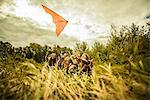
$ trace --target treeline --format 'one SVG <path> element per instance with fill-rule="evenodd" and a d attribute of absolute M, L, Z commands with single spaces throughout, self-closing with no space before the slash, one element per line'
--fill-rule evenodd
<path fill-rule="evenodd" d="M 130 25 L 132 26 L 122 26 L 122 28 L 118 29 L 116 27 L 112 26 L 111 33 L 111 37 L 110 35 L 109 42 L 105 45 L 104 45 L 98 42 L 94 42 L 96 43 L 92 46 L 92 49 L 89 49 L 87 43 L 78 43 L 75 50 L 78 50 L 82 52 L 86 52 L 89 53 L 96 63 L 109 63 L 113 65 L 117 64 L 118 65 L 124 65 L 130 72 L 133 68 L 134 69 L 140 70 L 146 72 L 150 72 L 150 32 L 150 25 L 148 24 L 147 24 L 144 26 L 138 26 L 134 24 Z"/>
<path fill-rule="evenodd" d="M 113 64 L 120 64 L 127 65 L 127 68 L 128 66 L 130 71 L 133 68 L 139 69 L 148 72 L 150 72 L 150 68 L 149 70 L 150 64 L 150 26 L 147 25 L 145 26 L 140 27 L 133 24 L 133 25 L 129 27 L 128 26 L 124 26 L 119 30 L 114 29 L 116 28 L 111 28 L 113 29 L 111 35 L 109 42 L 106 46 L 101 46 L 101 49 L 98 48 L 100 48 L 98 44 L 95 44 L 93 48 L 93 55 L 96 51 L 98 53 L 100 60 L 101 58 L 103 62 L 106 61 L 107 61 Z M 100 49 L 100 53 L 99 51 Z"/>
<path fill-rule="evenodd" d="M 145 72 L 150 72 L 150 27 L 149 23 L 144 26 L 138 26 L 134 24 L 130 25 L 132 26 L 122 26 L 122 28 L 118 29 L 113 26 L 112 25 L 111 35 L 109 39 L 109 42 L 105 45 L 102 44 L 98 42 L 95 42 L 91 49 L 89 47 L 86 42 L 80 43 L 76 43 L 76 45 L 74 49 L 74 51 L 80 51 L 78 52 L 83 53 L 85 52 L 89 54 L 92 59 L 93 57 L 95 64 L 109 63 L 113 65 L 117 64 L 122 65 L 124 65 L 130 72 L 132 69 L 136 69 L 141 70 Z M 30 43 L 30 45 L 25 47 L 20 47 L 16 48 L 14 47 L 9 43 L 0 41 L 0 59 L 4 59 L 11 56 L 15 59 L 23 60 L 24 59 L 33 59 L 37 62 L 40 63 L 45 61 L 45 56 L 48 51 L 54 51 L 58 53 L 63 52 L 67 52 L 72 53 L 73 51 L 72 49 L 65 47 L 55 46 L 51 47 L 46 45 L 44 46 L 34 43 Z"/>
<path fill-rule="evenodd" d="M 0 41 L 0 58 L 3 59 L 10 57 L 12 57 L 16 60 L 22 61 L 26 59 L 32 59 L 36 61 L 37 63 L 41 63 L 45 61 L 45 56 L 47 52 L 53 51 L 57 53 L 65 51 L 63 52 L 67 52 L 72 53 L 72 50 L 70 48 L 64 47 L 60 47 L 57 45 L 56 45 L 52 47 L 45 45 L 46 46 L 42 46 L 38 44 L 34 43 L 30 43 L 30 45 L 25 47 L 20 47 L 16 48 L 12 46 L 9 42 L 6 42 Z"/>

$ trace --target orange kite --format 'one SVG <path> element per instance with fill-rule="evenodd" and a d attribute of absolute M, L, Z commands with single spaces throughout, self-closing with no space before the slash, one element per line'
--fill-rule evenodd
<path fill-rule="evenodd" d="M 41 4 L 45 11 L 52 16 L 53 20 L 53 21 L 56 25 L 56 35 L 59 36 L 60 34 L 61 33 L 68 22 L 68 21 L 56 13 L 45 6 Z"/>

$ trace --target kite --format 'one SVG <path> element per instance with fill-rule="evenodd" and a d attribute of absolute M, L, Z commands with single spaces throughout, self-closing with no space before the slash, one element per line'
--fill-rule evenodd
<path fill-rule="evenodd" d="M 53 21 L 56 25 L 56 32 L 57 38 L 63 30 L 66 25 L 67 25 L 68 21 L 55 12 L 45 6 L 41 4 L 45 11 L 52 16 L 53 20 Z"/>

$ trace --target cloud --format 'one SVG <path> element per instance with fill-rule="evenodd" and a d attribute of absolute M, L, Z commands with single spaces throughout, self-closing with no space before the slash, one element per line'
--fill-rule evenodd
<path fill-rule="evenodd" d="M 34 42 L 34 43 L 38 43 L 44 45 L 44 44 L 51 45 L 57 44 L 61 46 L 70 46 L 70 47 L 75 43 L 73 42 L 77 42 L 77 40 L 75 38 L 69 37 L 65 35 L 61 35 L 61 37 L 57 38 L 57 35 L 56 37 L 55 32 L 48 30 L 40 28 L 35 25 L 31 22 L 27 20 L 23 20 L 22 18 L 16 17 L 12 15 L 5 15 L 5 17 L 1 17 L 2 12 L 0 15 L 0 33 L 0 40 L 11 42 L 14 46 L 24 46 Z"/>
<path fill-rule="evenodd" d="M 41 28 L 45 28 L 45 31 L 42 29 L 41 33 L 37 32 L 34 37 L 38 37 L 37 41 L 41 41 L 43 44 L 42 40 L 47 37 L 47 35 L 44 35 L 44 32 L 53 32 L 55 31 L 55 25 L 53 24 L 51 16 L 50 16 L 43 11 L 40 5 L 42 2 L 50 8 L 58 13 L 68 20 L 69 20 L 69 22 L 62 34 L 61 36 L 66 36 L 71 38 L 75 38 L 82 41 L 90 40 L 96 40 L 100 37 L 106 37 L 109 35 L 108 32 L 109 29 L 111 24 L 118 25 L 128 25 L 132 23 L 139 23 L 144 21 L 146 17 L 150 12 L 150 7 L 149 9 L 150 1 L 150 0 L 66 0 L 14 0 L 5 0 L 7 1 L 1 0 L 3 1 L 0 1 L 1 6 L 0 9 L 3 13 L 5 13 L 19 17 L 21 17 L 24 21 L 28 21 L 35 25 L 30 28 L 35 27 L 40 30 Z M 0 36 L 4 39 L 7 35 Z M 17 19 L 15 23 L 20 23 Z M 38 36 L 40 35 L 38 34 L 42 34 L 40 39 Z M 50 39 L 53 40 L 53 35 L 52 35 Z M 4 30 L 1 27 L 0 31 Z M 9 30 L 6 31 L 9 33 Z M 21 30 L 17 31 L 20 32 Z M 14 1 L 16 2 L 11 2 Z M 31 30 L 34 31 L 36 30 Z"/>

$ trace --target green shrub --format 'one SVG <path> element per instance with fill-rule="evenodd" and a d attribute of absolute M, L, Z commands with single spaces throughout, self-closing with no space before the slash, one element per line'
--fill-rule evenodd
<path fill-rule="evenodd" d="M 89 52 L 89 48 L 87 43 L 85 42 L 81 42 L 83 43 L 76 43 L 74 50 L 76 53 L 76 51 L 82 53 L 88 53 Z"/>

